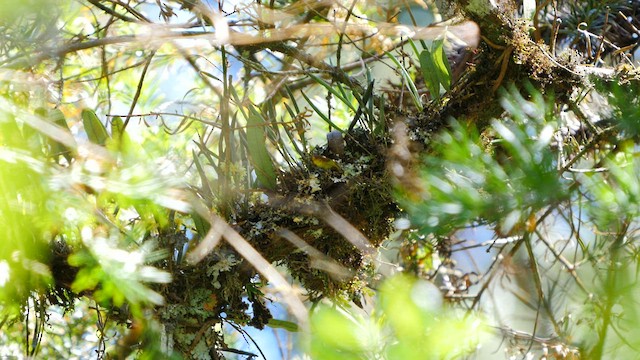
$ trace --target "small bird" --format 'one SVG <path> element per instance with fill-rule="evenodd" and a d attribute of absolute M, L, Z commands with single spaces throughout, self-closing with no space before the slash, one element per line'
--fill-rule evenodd
<path fill-rule="evenodd" d="M 345 142 L 343 134 L 338 130 L 333 130 L 326 134 L 327 140 L 327 148 L 331 153 L 336 155 L 336 156 L 340 157 L 344 154 L 345 146 Z"/>
<path fill-rule="evenodd" d="M 315 155 L 315 154 L 311 156 L 311 160 L 314 165 L 322 169 L 327 170 L 340 170 L 340 165 L 334 160 L 322 155 Z"/>

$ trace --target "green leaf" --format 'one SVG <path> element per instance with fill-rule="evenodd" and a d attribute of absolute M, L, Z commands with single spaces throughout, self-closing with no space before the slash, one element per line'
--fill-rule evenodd
<path fill-rule="evenodd" d="M 429 50 L 425 48 L 420 54 L 419 59 L 423 78 L 432 98 L 438 99 L 440 95 L 440 83 L 437 75 L 435 71 L 436 66 Z"/>
<path fill-rule="evenodd" d="M 24 148 L 25 144 L 25 139 L 22 134 L 23 133 L 19 128 L 14 115 L 12 114 L 2 114 L 6 117 L 4 119 L 0 119 L 0 146 L 6 146 L 12 148 Z M 27 128 L 30 126 L 26 125 L 23 127 Z"/>
<path fill-rule="evenodd" d="M 300 92 L 303 97 L 312 108 L 315 113 L 325 122 L 331 126 L 331 127 L 336 129 L 340 129 L 340 127 L 331 120 L 322 110 L 317 107 L 304 91 L 301 90 Z"/>
<path fill-rule="evenodd" d="M 451 85 L 451 70 L 447 59 L 442 40 L 437 40 L 433 42 L 431 50 L 426 49 L 421 52 L 419 57 L 422 74 L 425 81 L 426 85 L 434 99 L 439 99 L 440 95 L 440 85 L 446 90 L 449 90 Z"/>
<path fill-rule="evenodd" d="M 57 159 L 61 155 L 70 163 L 73 158 L 71 149 L 64 145 L 58 142 L 51 138 L 49 138 L 50 150 L 50 155 Z M 63 113 L 58 109 L 53 109 L 48 113 L 48 118 L 51 122 L 65 130 L 70 133 L 70 130 Z"/>
<path fill-rule="evenodd" d="M 125 130 L 124 123 L 121 117 L 117 116 L 111 119 L 111 129 L 112 135 L 110 140 L 107 145 L 111 150 L 120 151 L 124 153 L 130 153 L 134 149 L 132 141 L 128 135 Z"/>
<path fill-rule="evenodd" d="M 353 111 L 358 111 L 355 107 L 352 102 L 347 99 L 346 94 L 342 91 L 340 87 L 337 91 L 335 87 L 328 83 L 323 79 L 309 72 L 309 77 L 313 79 L 315 82 L 323 87 L 343 103 L 347 106 Z"/>
<path fill-rule="evenodd" d="M 195 226 L 196 230 L 200 236 L 201 238 L 205 236 L 210 229 L 210 225 L 208 221 L 195 212 L 193 212 L 190 214 Z"/>
<path fill-rule="evenodd" d="M 272 328 L 279 328 L 284 329 L 290 332 L 295 332 L 299 331 L 299 328 L 297 324 L 293 322 L 282 320 L 274 319 L 272 318 L 268 321 L 267 325 Z"/>
<path fill-rule="evenodd" d="M 382 95 L 379 98 L 379 103 L 378 107 L 379 111 L 378 118 L 374 117 L 372 118 L 376 121 L 374 126 L 373 133 L 374 135 L 378 135 L 379 136 L 383 134 L 386 128 L 387 120 L 386 122 L 385 105 L 385 99 Z"/>
<path fill-rule="evenodd" d="M 411 98 L 414 104 L 419 111 L 423 111 L 423 106 L 417 89 L 413 80 L 405 68 L 395 56 L 391 52 L 386 52 L 387 57 L 397 66 L 410 92 Z"/>
<path fill-rule="evenodd" d="M 311 316 L 311 331 L 312 335 L 311 350 L 312 359 L 367 359 L 366 353 L 370 350 L 372 344 L 369 343 L 370 337 L 366 336 L 365 327 L 366 326 L 360 318 L 356 318 L 345 312 L 337 309 L 326 306 L 322 306 Z"/>
<path fill-rule="evenodd" d="M 399 340 L 407 342 L 416 342 L 422 335 L 424 330 L 429 324 L 428 320 L 431 316 L 424 316 L 423 311 L 415 303 L 412 298 L 412 292 L 416 283 L 415 279 L 400 274 L 385 281 L 381 287 L 380 292 L 380 304 L 384 314 L 394 314 L 388 318 L 389 325 L 393 328 L 395 333 Z"/>
<path fill-rule="evenodd" d="M 437 40 L 433 42 L 431 54 L 433 61 L 435 65 L 435 72 L 439 82 L 447 92 L 450 88 L 451 82 L 451 70 L 444 48 L 444 42 L 441 40 Z"/>
<path fill-rule="evenodd" d="M 193 149 L 192 153 L 195 164 L 202 184 L 202 195 L 204 199 L 210 202 L 213 201 L 214 197 L 213 193 L 210 187 L 208 177 L 207 177 L 203 167 L 199 161 L 198 154 Z"/>
<path fill-rule="evenodd" d="M 83 109 L 81 114 L 83 122 L 84 127 L 87 134 L 88 138 L 92 143 L 104 146 L 106 141 L 109 137 L 106 129 L 93 110 L 87 109 Z"/>
<path fill-rule="evenodd" d="M 35 154 L 41 155 L 43 152 L 43 144 L 47 140 L 43 137 L 41 132 L 28 125 L 22 127 L 23 136 L 26 141 L 28 148 Z M 46 109 L 42 108 L 37 108 L 34 113 L 45 120 L 47 117 L 47 113 Z"/>
<path fill-rule="evenodd" d="M 112 133 L 112 137 L 114 138 L 118 138 L 122 137 L 126 134 L 124 131 L 124 123 L 121 117 L 120 116 L 116 116 L 111 119 Z"/>
<path fill-rule="evenodd" d="M 258 180 L 263 187 L 272 190 L 276 189 L 276 173 L 272 158 L 269 154 L 266 144 L 266 135 L 264 131 L 265 124 L 262 120 L 262 117 L 253 108 L 247 118 L 247 127 L 246 131 L 247 139 L 247 147 L 249 151 L 250 160 L 255 169 Z"/>
<path fill-rule="evenodd" d="M 423 193 L 419 196 L 406 190 L 400 201 L 410 217 L 412 224 L 418 226 L 422 234 L 447 234 L 480 219 L 489 223 L 495 223 L 502 232 L 524 226 L 530 214 L 568 197 L 566 182 L 557 172 L 557 156 L 548 145 L 555 131 L 557 121 L 545 118 L 546 109 L 553 104 L 548 96 L 538 96 L 534 88 L 527 101 L 515 88 L 504 94 L 501 103 L 512 119 L 517 118 L 512 111 L 518 111 L 519 121 L 504 119 L 492 122 L 491 131 L 495 157 L 486 151 L 485 140 L 476 127 L 455 122 L 433 142 L 432 152 L 426 157 L 421 176 Z"/>

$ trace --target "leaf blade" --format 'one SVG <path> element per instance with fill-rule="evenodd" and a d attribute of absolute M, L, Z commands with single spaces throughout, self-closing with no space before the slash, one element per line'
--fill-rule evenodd
<path fill-rule="evenodd" d="M 257 113 L 255 109 L 250 109 L 247 119 L 246 138 L 247 136 L 247 148 L 249 151 L 249 158 L 256 172 L 256 175 L 261 185 L 270 190 L 275 190 L 277 183 L 277 177 L 273 161 L 268 151 L 266 144 L 267 139 L 264 130 L 265 123 L 262 121 L 262 117 Z"/>
<path fill-rule="evenodd" d="M 92 143 L 104 146 L 109 136 L 105 127 L 99 119 L 93 110 L 84 108 L 82 111 L 81 115 L 83 122 L 84 127 L 87 134 L 88 138 Z"/>

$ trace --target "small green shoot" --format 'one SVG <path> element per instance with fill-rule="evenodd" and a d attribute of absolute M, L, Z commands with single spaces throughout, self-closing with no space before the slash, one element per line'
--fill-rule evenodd
<path fill-rule="evenodd" d="M 431 95 L 432 99 L 438 100 L 440 97 L 440 91 L 441 85 L 446 92 L 450 89 L 452 76 L 450 67 L 444 49 L 444 40 L 436 40 L 432 43 L 431 50 L 425 49 L 420 53 L 419 58 L 423 77 Z"/>
<path fill-rule="evenodd" d="M 424 107 L 423 106 L 420 97 L 419 93 L 415 84 L 411 77 L 405 68 L 393 54 L 386 52 L 387 57 L 397 66 L 404 81 L 407 85 L 407 87 L 411 95 L 411 98 L 418 111 L 422 111 Z"/>

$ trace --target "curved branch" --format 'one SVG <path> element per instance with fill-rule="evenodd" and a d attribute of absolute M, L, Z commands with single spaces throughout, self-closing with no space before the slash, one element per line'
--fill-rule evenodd
<path fill-rule="evenodd" d="M 135 19 L 119 13 L 112 9 L 100 3 L 100 1 L 96 0 L 86 0 L 90 3 L 106 13 L 126 22 L 139 22 L 139 20 Z"/>

